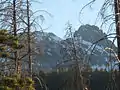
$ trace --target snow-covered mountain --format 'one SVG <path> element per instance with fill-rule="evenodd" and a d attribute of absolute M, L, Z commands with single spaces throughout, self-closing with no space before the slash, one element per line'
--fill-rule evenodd
<path fill-rule="evenodd" d="M 36 37 L 36 40 L 39 41 L 47 39 L 50 41 L 56 41 L 57 42 L 62 40 L 62 39 L 54 34 L 49 32 L 50 33 L 38 31 L 35 31 L 34 33 Z"/>
<path fill-rule="evenodd" d="M 109 53 L 109 50 L 104 49 L 107 48 L 111 48 L 111 46 L 113 50 L 116 51 L 116 49 L 115 45 L 110 46 L 112 42 L 110 40 L 106 39 L 102 40 L 95 44 L 92 44 L 95 42 L 99 40 L 105 36 L 106 36 L 106 34 L 96 26 L 92 25 L 82 25 L 76 32 L 75 30 L 74 36 L 74 40 L 77 50 L 78 57 L 84 58 L 85 56 L 90 58 L 89 59 L 89 60 L 92 65 L 101 65 L 106 63 L 106 59 L 108 60 L 110 54 L 112 57 L 112 59 L 115 60 L 113 52 L 112 54 Z M 48 68 L 46 69 L 54 68 L 58 62 L 62 62 L 61 61 L 66 58 L 63 58 L 65 55 L 66 54 L 67 59 L 71 59 L 70 58 L 69 54 L 71 53 L 68 49 L 72 48 L 71 41 L 72 43 L 71 38 L 67 38 L 66 40 L 63 40 L 59 37 L 52 33 L 50 33 L 44 32 L 44 33 L 39 31 L 35 31 L 34 34 L 36 38 L 35 37 L 36 46 L 40 46 L 40 44 L 43 50 L 44 48 L 44 54 L 42 55 L 36 55 L 35 60 L 34 60 L 36 64 L 35 64 L 37 68 Z M 67 48 L 67 52 L 66 50 Z M 88 59 L 87 57 L 86 59 Z M 67 65 L 66 63 L 65 65 Z"/>

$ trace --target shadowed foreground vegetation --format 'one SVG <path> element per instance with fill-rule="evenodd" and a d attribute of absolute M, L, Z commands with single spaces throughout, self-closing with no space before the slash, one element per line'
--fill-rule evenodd
<path fill-rule="evenodd" d="M 114 84 L 111 78 L 111 73 L 106 71 L 95 71 L 93 72 L 84 72 L 84 75 L 83 76 L 87 78 L 88 78 L 88 82 L 85 84 L 88 84 L 90 89 L 93 90 L 107 90 L 107 88 L 110 88 L 110 84 L 112 84 L 113 87 L 116 88 L 115 85 L 116 82 L 118 85 L 118 78 L 117 76 L 118 72 L 116 71 L 113 73 L 116 75 L 115 82 Z M 70 83 L 75 84 L 71 81 L 72 79 L 72 75 L 74 74 L 70 71 L 68 72 L 62 72 L 60 73 L 54 72 L 47 74 L 46 73 L 45 80 L 45 81 L 49 89 L 49 90 L 67 90 L 63 89 L 68 87 L 68 89 L 67 89 L 68 90 L 69 90 L 69 87 L 70 87 L 68 83 Z M 40 90 L 38 87 L 37 90 Z M 116 90 L 118 89 L 113 89 Z M 42 90 L 44 90 L 43 88 Z"/>

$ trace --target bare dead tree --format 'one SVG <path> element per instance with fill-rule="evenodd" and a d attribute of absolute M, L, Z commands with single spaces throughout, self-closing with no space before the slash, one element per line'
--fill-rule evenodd
<path fill-rule="evenodd" d="M 85 62 L 83 62 L 84 53 L 81 47 L 79 40 L 77 40 L 77 37 L 75 37 L 72 31 L 73 29 L 71 24 L 69 22 L 68 25 L 66 29 L 67 30 L 66 34 L 67 33 L 66 35 L 67 39 L 66 38 L 65 43 L 63 40 L 62 47 L 63 49 L 61 51 L 62 57 L 63 55 L 63 59 L 62 61 L 58 63 L 57 67 L 68 66 L 69 69 L 71 66 L 71 71 L 72 69 L 74 73 L 72 79 L 68 80 L 65 85 L 66 85 L 66 87 L 64 85 L 64 88 L 72 90 L 74 89 L 79 90 L 85 90 L 86 87 L 87 89 L 87 85 L 85 84 L 86 80 L 84 76 L 83 75 L 83 71 L 84 71 L 86 67 Z M 73 81 L 70 81 L 71 80 Z M 67 86 L 68 85 L 68 88 Z"/>
<path fill-rule="evenodd" d="M 52 17 L 52 15 L 46 11 L 44 10 L 38 10 L 34 12 L 30 9 L 29 10 L 29 25 L 30 27 L 28 27 L 28 21 L 27 16 L 28 18 L 28 13 L 26 13 L 27 9 L 26 6 L 27 8 L 27 2 L 22 0 L 2 0 L 0 3 L 0 12 L 1 10 L 0 14 L 1 18 L 0 16 L 0 22 L 1 26 L 0 24 L 1 29 L 7 29 L 10 33 L 15 35 L 16 39 L 18 37 L 20 42 L 24 44 L 25 47 L 24 48 L 20 50 L 16 50 L 17 52 L 17 60 L 15 60 L 15 58 L 11 58 L 16 61 L 16 64 L 12 64 L 17 66 L 14 67 L 18 67 L 16 69 L 18 72 L 18 68 L 20 72 L 21 70 L 21 63 L 26 62 L 24 59 L 28 56 L 29 52 L 28 54 L 28 47 L 25 46 L 29 44 L 27 43 L 25 42 L 28 42 L 27 36 L 28 28 L 30 28 L 31 27 L 32 31 L 31 30 L 29 34 L 31 38 L 29 39 L 35 38 L 32 33 L 34 31 L 39 29 L 40 30 L 44 30 L 39 23 L 39 22 L 36 21 L 40 20 L 44 20 L 40 18 L 42 17 L 43 18 L 45 17 L 40 13 L 38 12 L 42 12 Z M 31 53 L 35 53 L 37 51 L 33 50 L 33 48 L 32 46 L 32 50 Z M 34 40 L 31 40 L 30 43 L 33 43 Z M 33 0 L 31 0 L 30 3 L 35 1 Z"/>
<path fill-rule="evenodd" d="M 120 4 L 120 1 L 118 0 L 105 0 L 99 12 L 97 17 L 100 17 L 101 17 L 102 22 L 101 25 L 101 29 L 103 26 L 107 26 L 108 28 L 108 32 L 107 30 L 108 37 L 110 33 L 111 34 L 113 32 L 117 32 L 112 36 L 110 36 L 114 39 L 113 42 L 114 44 L 114 41 L 117 37 L 117 44 L 118 48 L 117 53 L 118 53 L 117 58 L 118 63 L 119 63 L 120 58 L 119 60 L 120 54 L 119 56 L 120 48 L 119 50 L 120 42 L 119 44 L 120 39 L 119 35 L 120 36 L 119 30 L 120 32 L 119 28 L 120 30 L 119 25 L 119 18 L 120 14 L 119 16 L 120 11 L 119 13 L 120 9 L 119 11 L 120 6 L 119 8 Z M 81 9 L 80 13 L 81 15 L 81 13 L 85 7 L 91 4 L 91 2 L 87 4 Z M 113 89 L 112 88 L 114 87 L 109 86 L 108 89 L 110 90 L 112 90 L 110 89 L 115 90 Z M 111 59 L 111 53 L 112 53 L 110 50 L 109 54 L 110 52 L 110 61 Z M 120 69 L 120 64 L 118 64 L 119 69 Z M 112 76 L 112 73 L 109 74 Z M 97 21 L 98 19 L 98 18 L 95 20 Z M 99 42 L 102 40 L 98 41 L 100 40 L 97 41 Z M 94 0 L 93 0 L 94 2 L 96 1 Z M 105 38 L 102 39 L 105 40 Z M 110 80 L 112 80 L 111 77 Z"/>
<path fill-rule="evenodd" d="M 16 37 L 17 36 L 17 32 L 16 21 L 16 0 L 13 0 L 13 28 L 14 36 Z M 15 58 L 15 72 L 18 73 L 19 73 L 19 69 L 18 71 L 19 68 L 18 65 L 19 67 L 18 62 L 18 57 L 17 50 L 14 54 Z"/>
<path fill-rule="evenodd" d="M 27 25 L 28 33 L 27 31 L 28 37 L 28 52 L 29 64 L 29 68 L 30 76 L 32 79 L 32 62 L 31 49 L 31 43 L 30 30 L 30 21 L 29 8 L 29 1 L 27 0 Z"/>

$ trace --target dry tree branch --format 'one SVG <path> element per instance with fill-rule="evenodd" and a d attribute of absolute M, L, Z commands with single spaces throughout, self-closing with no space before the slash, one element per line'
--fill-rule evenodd
<path fill-rule="evenodd" d="M 81 17 L 81 14 L 84 9 L 88 6 L 92 6 L 90 5 L 92 4 L 97 0 L 93 0 L 91 1 L 82 7 L 82 8 L 79 13 L 79 21 L 82 25 L 83 24 L 81 20 L 80 21 Z"/>

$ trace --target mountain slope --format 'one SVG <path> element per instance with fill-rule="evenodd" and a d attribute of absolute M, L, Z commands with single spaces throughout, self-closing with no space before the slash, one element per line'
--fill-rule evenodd
<path fill-rule="evenodd" d="M 80 44 L 75 44 L 77 45 L 77 47 L 79 47 L 78 52 L 81 52 L 77 55 L 85 54 L 87 55 L 85 56 L 89 56 L 89 60 L 92 65 L 98 64 L 99 65 L 105 64 L 107 62 L 105 61 L 109 59 L 109 52 L 104 49 L 107 48 L 111 48 L 111 41 L 107 39 L 101 41 L 94 45 L 92 44 L 97 41 L 105 36 L 106 36 L 106 34 L 96 26 L 92 25 L 82 25 L 76 32 L 75 30 L 74 37 L 78 39 L 76 41 Z M 65 51 L 61 53 L 61 49 L 65 49 L 67 46 L 67 48 L 72 46 L 70 46 L 71 39 L 69 38 L 65 40 L 63 40 L 54 34 L 52 33 L 45 33 L 37 31 L 33 33 L 36 35 L 35 43 L 36 41 L 36 46 L 38 46 L 42 43 L 43 43 L 44 53 L 41 57 L 41 55 L 36 55 L 35 60 L 36 64 L 35 65 L 36 68 L 54 68 L 58 62 L 63 60 L 63 57 L 66 52 L 67 51 Z M 112 45 L 113 49 L 116 50 L 116 46 L 114 45 Z M 112 56 L 113 58 L 113 53 Z M 92 54 L 91 52 L 92 50 Z M 85 55 L 81 55 L 83 56 Z M 80 48 L 79 46 L 80 45 Z M 68 56 L 69 58 L 69 55 Z"/>

